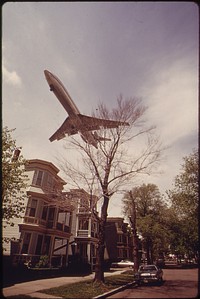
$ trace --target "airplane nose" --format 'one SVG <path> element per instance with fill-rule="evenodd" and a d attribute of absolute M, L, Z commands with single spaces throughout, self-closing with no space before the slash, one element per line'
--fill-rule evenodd
<path fill-rule="evenodd" d="M 48 70 L 44 70 L 44 72 L 46 79 L 48 83 L 50 82 L 52 74 L 51 76 L 51 74 Z"/>
<path fill-rule="evenodd" d="M 47 78 L 49 75 L 49 71 L 48 70 L 44 70 L 45 77 Z"/>

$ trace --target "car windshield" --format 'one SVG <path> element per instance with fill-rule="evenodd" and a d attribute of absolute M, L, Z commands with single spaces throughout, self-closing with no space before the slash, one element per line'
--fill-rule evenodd
<path fill-rule="evenodd" d="M 153 265 L 148 265 L 150 266 L 146 265 L 148 266 L 142 266 L 140 267 L 140 271 L 153 271 L 157 270 L 155 266 Z"/>

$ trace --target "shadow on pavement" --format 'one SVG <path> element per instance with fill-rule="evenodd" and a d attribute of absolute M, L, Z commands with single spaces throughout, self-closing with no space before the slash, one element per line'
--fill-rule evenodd
<path fill-rule="evenodd" d="M 59 277 L 65 277 L 71 276 L 69 277 L 85 276 L 91 274 L 91 270 L 86 268 L 77 267 L 71 268 L 61 268 L 63 269 L 56 268 L 30 269 L 24 266 L 22 267 L 14 267 L 10 266 L 8 267 L 4 267 L 2 273 L 2 279 L 1 283 L 3 288 L 11 286 L 17 283 L 20 283 L 29 281 Z"/>

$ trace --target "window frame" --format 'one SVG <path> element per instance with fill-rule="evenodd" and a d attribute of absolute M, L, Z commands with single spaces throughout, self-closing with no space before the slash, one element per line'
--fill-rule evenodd
<path fill-rule="evenodd" d="M 28 202 L 28 204 L 26 210 L 25 216 L 32 217 L 36 217 L 38 205 L 38 198 L 37 200 L 34 196 L 33 198 L 30 198 Z M 36 204 L 34 207 L 33 202 L 36 202 Z"/>
<path fill-rule="evenodd" d="M 41 187 L 43 185 L 44 175 L 45 172 L 42 170 L 38 170 L 40 169 L 36 170 L 35 170 L 33 178 L 32 184 L 36 186 L 40 186 Z"/>

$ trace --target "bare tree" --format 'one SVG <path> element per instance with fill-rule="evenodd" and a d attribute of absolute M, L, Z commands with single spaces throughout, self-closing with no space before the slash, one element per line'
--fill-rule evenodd
<path fill-rule="evenodd" d="M 122 126 L 112 129 L 102 129 L 100 133 L 102 137 L 110 139 L 112 141 L 101 141 L 98 145 L 98 149 L 82 141 L 79 137 L 72 138 L 67 138 L 65 148 L 69 150 L 69 148 L 76 148 L 80 155 L 81 161 L 75 167 L 75 161 L 69 163 L 64 157 L 60 166 L 71 181 L 72 179 L 76 187 L 81 187 L 79 183 L 87 185 L 90 192 L 96 188 L 99 192 L 98 197 L 102 199 L 99 228 L 99 237 L 97 249 L 95 275 L 94 282 L 104 282 L 104 273 L 103 268 L 104 256 L 105 226 L 107 219 L 107 214 L 109 202 L 113 194 L 126 186 L 137 174 L 150 174 L 161 158 L 162 147 L 158 139 L 155 135 L 155 127 L 145 127 L 144 115 L 147 108 L 143 106 L 141 100 L 136 98 L 124 99 L 121 95 L 117 101 L 117 107 L 110 111 L 102 104 L 100 104 L 94 116 L 106 119 L 116 120 L 122 122 L 128 122 L 130 126 Z"/>

